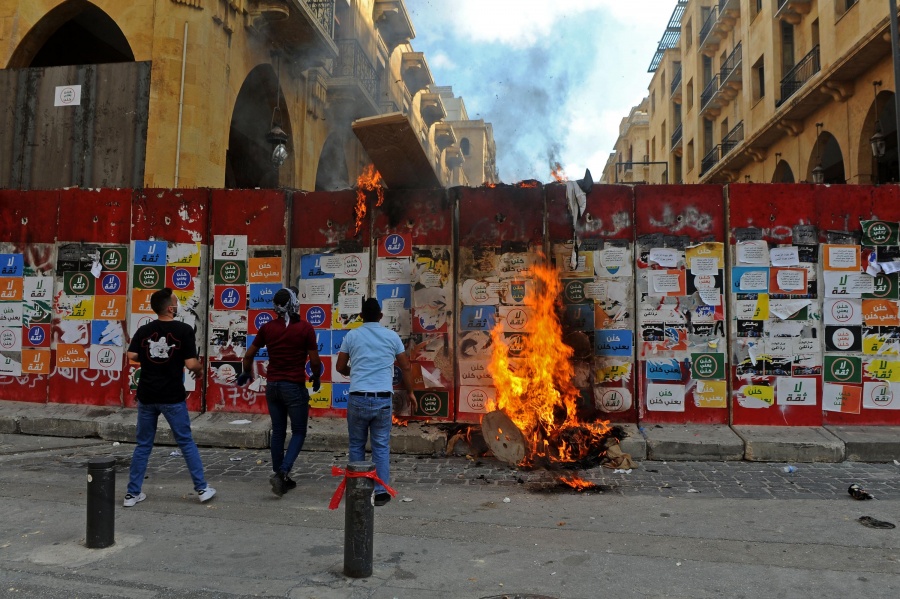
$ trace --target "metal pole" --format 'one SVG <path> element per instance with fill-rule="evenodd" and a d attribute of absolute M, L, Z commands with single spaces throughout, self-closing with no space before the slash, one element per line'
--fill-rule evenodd
<path fill-rule="evenodd" d="M 900 40 L 898 40 L 898 10 L 896 0 L 888 0 L 890 13 L 890 26 L 892 49 L 892 54 L 894 77 L 895 123 L 897 121 L 896 132 L 898 143 L 897 147 L 898 153 L 898 158 L 900 158 L 900 86 L 900 51 Z"/>
<path fill-rule="evenodd" d="M 86 546 L 90 548 L 104 548 L 115 544 L 114 533 L 115 474 L 115 459 L 111 457 L 91 459 L 88 464 Z"/>
<path fill-rule="evenodd" d="M 357 478 L 348 478 L 345 499 L 344 575 L 355 578 L 364 578 L 372 575 L 373 569 L 374 499 L 373 501 L 374 481 L 369 478 L 361 477 Z M 371 462 L 353 462 L 348 464 L 347 471 L 356 473 L 373 472 L 376 466 Z"/>

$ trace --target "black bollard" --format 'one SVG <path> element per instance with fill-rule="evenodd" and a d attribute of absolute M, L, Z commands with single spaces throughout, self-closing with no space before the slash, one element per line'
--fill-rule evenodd
<path fill-rule="evenodd" d="M 111 457 L 90 459 L 88 465 L 86 546 L 90 548 L 105 548 L 115 544 L 114 533 L 115 474 L 115 459 Z"/>
<path fill-rule="evenodd" d="M 345 535 L 344 558 L 344 574 L 349 577 L 362 578 L 371 576 L 373 571 L 374 504 L 373 500 L 374 482 L 371 478 L 348 478 L 345 497 Z M 353 462 L 348 464 L 347 472 L 371 472 L 376 469 L 373 462 Z"/>

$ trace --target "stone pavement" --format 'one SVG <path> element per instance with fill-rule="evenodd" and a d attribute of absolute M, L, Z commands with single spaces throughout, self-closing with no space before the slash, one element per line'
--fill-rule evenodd
<path fill-rule="evenodd" d="M 375 512 L 374 573 L 369 579 L 349 579 L 342 574 L 344 512 L 325 508 L 339 480 L 330 476 L 331 465 L 345 465 L 345 451 L 303 451 L 294 470 L 299 486 L 279 500 L 268 490 L 269 452 L 262 449 L 201 448 L 209 482 L 220 491 L 210 503 L 198 504 L 183 462 L 172 445 L 154 448 L 144 487 L 148 499 L 130 509 L 121 506 L 133 444 L 101 440 L 7 434 L 0 437 L 0 597 L 19 599 L 241 599 L 253 597 L 289 599 L 486 599 L 527 593 L 561 599 L 732 598 L 895 598 L 900 595 L 900 529 L 874 530 L 856 521 L 865 516 L 900 524 L 900 464 L 854 462 L 797 464 L 732 461 L 643 461 L 628 474 L 597 468 L 577 473 L 602 488 L 581 493 L 556 486 L 556 472 L 517 470 L 487 458 L 393 455 L 392 472 L 398 498 Z M 84 548 L 86 463 L 97 455 L 117 458 L 116 545 L 99 551 Z M 846 492 L 854 481 L 876 496 L 875 501 L 854 501 Z"/>

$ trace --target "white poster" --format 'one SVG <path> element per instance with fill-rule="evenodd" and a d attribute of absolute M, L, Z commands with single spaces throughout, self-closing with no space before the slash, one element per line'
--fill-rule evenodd
<path fill-rule="evenodd" d="M 813 406 L 817 405 L 817 380 L 813 378 L 783 377 L 776 377 L 777 383 L 776 393 L 777 397 L 777 404 L 784 406 L 794 405 L 805 406 Z"/>
<path fill-rule="evenodd" d="M 684 412 L 685 406 L 685 386 L 678 384 L 667 384 L 649 383 L 647 393 L 647 409 L 650 411 Z"/>

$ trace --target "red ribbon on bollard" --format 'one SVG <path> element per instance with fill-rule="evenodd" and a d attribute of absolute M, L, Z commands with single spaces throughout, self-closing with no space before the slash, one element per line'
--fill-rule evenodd
<path fill-rule="evenodd" d="M 334 510 L 338 508 L 345 491 L 348 478 L 369 478 L 382 485 L 385 489 L 392 497 L 396 497 L 397 492 L 378 477 L 376 471 L 364 472 L 351 472 L 333 465 L 332 470 L 332 476 L 345 476 L 333 495 L 329 504 L 329 509 Z"/>

